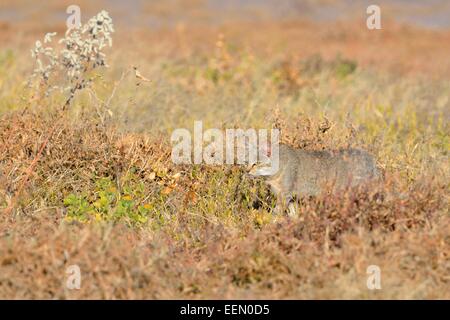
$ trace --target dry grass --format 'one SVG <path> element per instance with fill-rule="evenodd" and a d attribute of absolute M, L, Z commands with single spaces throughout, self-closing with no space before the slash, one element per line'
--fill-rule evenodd
<path fill-rule="evenodd" d="M 35 38 L 15 37 L 9 22 L 0 26 L 0 39 L 8 39 L 9 48 L 0 50 L 0 209 L 13 208 L 0 213 L 0 298 L 127 299 L 281 298 L 449 299 L 450 264 L 449 169 L 448 163 L 450 94 L 448 48 L 450 33 L 394 25 L 373 36 L 355 23 L 332 25 L 298 22 L 267 21 L 255 23 L 236 21 L 210 28 L 196 22 L 156 31 L 140 29 L 118 31 L 110 61 L 112 68 L 97 80 L 94 88 L 101 98 L 108 97 L 119 75 L 132 62 L 153 82 L 149 85 L 127 77 L 110 103 L 114 116 L 104 123 L 98 120 L 91 96 L 80 94 L 69 111 L 61 115 L 62 97 L 37 98 L 22 85 L 32 66 L 25 54 Z M 316 149 L 355 146 L 371 151 L 386 175 L 384 183 L 369 190 L 304 200 L 297 220 L 271 215 L 274 199 L 262 182 L 247 180 L 239 166 L 175 166 L 170 160 L 170 132 L 178 127 L 192 128 L 194 120 L 203 120 L 205 127 L 281 127 L 283 141 L 298 147 Z M 82 274 L 81 290 L 68 290 L 65 285 L 67 266 L 79 264 Z M 381 269 L 382 289 L 373 291 L 366 289 L 366 267 L 377 264 Z M 18 192 L 32 162 L 36 161 L 22 191 Z M 19 34 L 32 26 L 20 25 Z M 47 138 L 40 158 L 35 159 Z"/>
<path fill-rule="evenodd" d="M 392 232 L 369 231 L 362 228 L 357 233 L 346 233 L 342 238 L 341 248 L 329 248 L 301 236 L 305 227 L 302 222 L 283 221 L 269 226 L 263 230 L 251 230 L 243 237 L 227 230 L 222 226 L 208 223 L 193 230 L 198 236 L 194 241 L 188 238 L 177 240 L 163 232 L 155 234 L 126 228 L 122 226 L 96 226 L 54 225 L 55 215 L 40 212 L 38 217 L 17 218 L 12 221 L 2 223 L 2 232 L 1 263 L 2 269 L 1 298 L 122 298 L 155 299 L 206 298 L 264 298 L 268 299 L 285 298 L 334 298 L 368 298 L 437 299 L 448 298 L 448 256 L 449 252 L 448 223 L 435 224 L 430 228 L 402 229 Z M 75 263 L 79 265 L 83 275 L 81 290 L 66 290 L 64 284 L 65 267 Z M 382 273 L 382 291 L 370 291 L 365 287 L 367 266 L 373 264 L 380 266 Z M 326 218 L 315 218 L 316 222 L 324 222 Z"/>

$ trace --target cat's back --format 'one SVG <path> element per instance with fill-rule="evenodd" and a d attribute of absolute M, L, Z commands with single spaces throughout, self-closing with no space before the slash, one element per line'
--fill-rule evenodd
<path fill-rule="evenodd" d="M 297 191 L 297 193 L 310 194 L 316 194 L 320 192 L 324 184 L 332 184 L 338 189 L 350 186 L 355 186 L 365 182 L 379 177 L 379 173 L 376 167 L 376 162 L 374 158 L 371 154 L 364 150 L 351 148 L 335 150 L 310 150 L 296 149 L 286 145 L 280 145 L 280 164 L 283 174 L 282 180 L 285 182 L 286 186 Z"/>

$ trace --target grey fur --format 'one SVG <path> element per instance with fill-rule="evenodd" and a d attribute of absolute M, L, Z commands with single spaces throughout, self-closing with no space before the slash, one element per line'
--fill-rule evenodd
<path fill-rule="evenodd" d="M 294 199 L 304 197 L 315 196 L 323 192 L 328 185 L 331 191 L 336 191 L 361 185 L 380 178 L 380 173 L 376 166 L 376 162 L 372 156 L 367 152 L 363 150 L 353 149 L 344 149 L 332 151 L 309 151 L 296 149 L 280 143 L 279 148 L 279 169 L 277 173 L 271 176 L 264 176 L 262 167 L 267 167 L 267 164 L 257 164 L 252 167 L 249 172 L 249 176 L 258 177 L 263 176 L 277 198 L 276 212 L 284 212 L 287 206 L 289 215 L 294 215 L 296 210 Z"/>

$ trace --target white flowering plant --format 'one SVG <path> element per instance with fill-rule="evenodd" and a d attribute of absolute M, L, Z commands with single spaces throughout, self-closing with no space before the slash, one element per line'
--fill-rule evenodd
<path fill-rule="evenodd" d="M 55 46 L 52 38 L 56 36 L 56 32 L 46 34 L 43 41 L 36 41 L 34 49 L 31 50 L 31 54 L 36 62 L 36 66 L 30 78 L 29 83 L 30 87 L 34 87 L 44 93 L 46 97 L 56 90 L 65 94 L 66 100 L 63 106 L 63 110 L 69 106 L 78 91 L 91 87 L 93 80 L 92 71 L 100 67 L 108 67 L 106 60 L 106 55 L 104 49 L 112 46 L 112 39 L 111 35 L 114 31 L 112 20 L 108 13 L 103 10 L 95 16 L 90 19 L 87 23 L 78 27 L 69 28 L 66 32 L 64 37 L 58 41 L 59 47 Z"/>

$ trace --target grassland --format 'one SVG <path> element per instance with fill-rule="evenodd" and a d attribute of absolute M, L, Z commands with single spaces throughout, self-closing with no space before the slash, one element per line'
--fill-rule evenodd
<path fill-rule="evenodd" d="M 450 92 L 450 33 L 388 23 L 381 31 L 367 31 L 359 21 L 334 24 L 272 20 L 255 22 L 233 21 L 214 26 L 188 22 L 156 31 L 137 27 L 118 29 L 108 55 L 109 69 L 99 71 L 93 88 L 100 99 L 107 99 L 116 87 L 109 113 L 99 112 L 95 98 L 82 91 L 67 111 L 60 112 L 65 99 L 58 95 L 47 98 L 33 93 L 24 85 L 33 67 L 29 52 L 35 40 L 58 26 L 0 24 L 0 39 L 7 44 L 0 49 L 0 210 L 0 298 L 122 299 L 212 298 L 321 299 L 450 298 L 449 140 Z M 273 197 L 261 182 L 246 179 L 240 166 L 174 165 L 170 159 L 170 134 L 176 127 L 192 129 L 194 120 L 202 120 L 205 127 L 282 128 L 282 140 L 298 147 L 316 149 L 352 146 L 367 149 L 375 155 L 386 181 L 372 192 L 304 200 L 297 219 L 272 216 Z M 82 270 L 81 290 L 66 289 L 66 267 L 75 264 Z M 367 290 L 367 266 L 376 264 L 381 268 L 382 290 Z M 144 82 L 129 74 L 118 84 L 122 72 L 135 65 L 151 82 Z M 373 196 L 378 193 L 390 194 L 380 201 Z"/>

